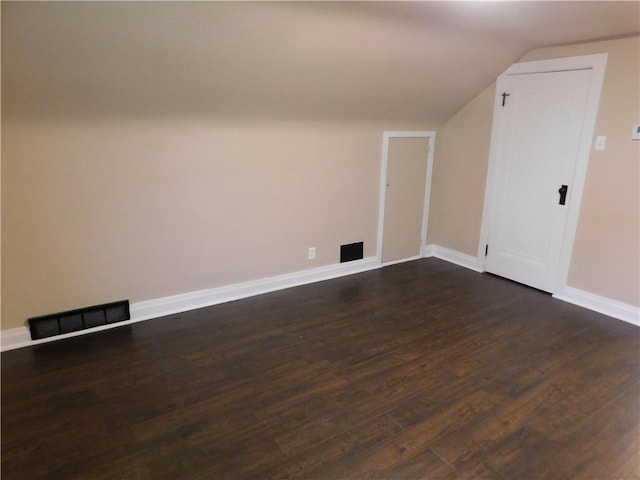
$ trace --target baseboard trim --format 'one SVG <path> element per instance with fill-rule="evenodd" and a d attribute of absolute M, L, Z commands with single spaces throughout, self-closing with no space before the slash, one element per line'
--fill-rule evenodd
<path fill-rule="evenodd" d="M 425 258 L 433 257 L 434 256 L 436 246 L 431 244 L 429 245 L 422 245 L 421 250 L 421 256 Z"/>
<path fill-rule="evenodd" d="M 408 257 L 400 259 L 382 263 L 380 267 L 384 267 L 398 264 L 416 260 L 423 258 L 423 255 L 415 255 L 417 256 Z"/>
<path fill-rule="evenodd" d="M 640 308 L 605 297 L 594 294 L 572 287 L 567 287 L 560 293 L 554 294 L 553 297 L 560 300 L 565 301 L 634 325 L 640 326 Z M 478 272 L 484 272 L 482 259 L 436 245 L 425 245 L 422 249 L 422 255 L 425 257 L 435 257 Z"/>
<path fill-rule="evenodd" d="M 467 254 L 436 245 L 427 245 L 423 247 L 423 257 L 435 257 L 446 261 L 478 272 L 482 272 L 484 271 L 481 259 Z"/>
<path fill-rule="evenodd" d="M 0 333 L 0 351 L 6 351 L 96 332 L 174 314 L 258 295 L 284 289 L 341 277 L 380 268 L 380 263 L 376 257 L 368 257 L 362 260 L 329 265 L 307 270 L 251 281 L 176 295 L 130 304 L 131 319 L 125 321 L 38 340 L 31 340 L 29 329 L 25 327 L 21 327 L 5 330 Z"/>
<path fill-rule="evenodd" d="M 376 257 L 368 257 L 362 260 L 332 265 L 251 281 L 134 303 L 130 305 L 131 319 L 125 321 L 38 340 L 31 340 L 29 330 L 26 326 L 0 331 L 0 351 L 6 351 L 96 332 L 174 314 L 293 287 L 346 276 L 420 258 L 413 257 L 396 262 L 381 263 Z M 635 325 L 640 327 L 640 308 L 568 286 L 564 291 L 553 295 L 554 298 L 580 306 Z M 424 245 L 421 249 L 421 257 L 434 257 L 479 272 L 484 271 L 481 259 L 437 245 Z"/>
<path fill-rule="evenodd" d="M 297 286 L 331 279 L 379 268 L 380 264 L 375 257 L 369 257 L 362 260 L 330 265 L 282 275 L 215 288 L 198 291 L 131 304 L 131 313 L 132 317 L 142 320 L 164 316 L 245 298 Z"/>
<path fill-rule="evenodd" d="M 0 335 L 0 350 L 3 351 L 10 350 L 27 346 L 31 344 L 30 332 L 28 327 L 19 327 L 13 329 L 3 330 Z"/>
<path fill-rule="evenodd" d="M 640 308 L 605 297 L 594 294 L 572 287 L 566 287 L 563 292 L 552 295 L 554 298 L 586 308 L 635 325 L 640 327 Z"/>

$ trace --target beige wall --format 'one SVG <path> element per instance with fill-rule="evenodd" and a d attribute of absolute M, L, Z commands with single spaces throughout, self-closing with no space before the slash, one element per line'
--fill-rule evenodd
<path fill-rule="evenodd" d="M 171 109 L 171 100 L 153 96 L 154 109 L 102 110 L 115 93 L 100 89 L 72 93 L 92 115 L 64 116 L 66 95 L 59 87 L 47 89 L 58 108 L 41 117 L 12 110 L 12 116 L 2 115 L 2 227 L 2 329 L 20 327 L 28 317 L 125 298 L 134 302 L 296 271 L 337 262 L 341 243 L 364 241 L 366 257 L 375 254 L 382 131 L 387 130 L 438 130 L 428 242 L 475 255 L 478 245 L 491 126 L 493 86 L 487 88 L 449 120 L 443 131 L 428 111 L 415 122 L 393 114 L 387 122 L 375 115 L 332 116 L 331 110 L 321 112 L 322 122 L 268 120 L 264 108 L 256 116 L 242 110 L 242 115 Z M 638 120 L 638 38 L 534 51 L 526 60 L 609 51 L 609 59 L 596 133 L 609 136 L 606 152 L 592 153 L 569 282 L 573 286 L 638 306 L 638 144 L 629 139 L 631 124 Z M 305 259 L 310 245 L 318 249 L 314 262 Z M 12 98 L 3 80 L 3 101 Z"/>
<path fill-rule="evenodd" d="M 640 305 L 640 238 L 640 184 L 640 142 L 630 139 L 632 124 L 640 122 L 640 37 L 635 37 L 586 44 L 540 49 L 527 54 L 521 61 L 527 61 L 608 52 L 608 61 L 594 135 L 607 135 L 606 151 L 591 153 L 568 282 L 570 286 L 633 305 Z M 434 166 L 434 197 L 429 242 L 475 255 L 479 240 L 481 212 L 488 159 L 488 140 L 492 115 L 492 98 L 495 86 L 491 86 L 454 116 L 444 127 Z"/>
<path fill-rule="evenodd" d="M 432 129 L 429 125 L 287 122 L 256 123 L 175 118 L 158 120 L 13 122 L 3 121 L 2 167 L 2 329 L 22 326 L 28 317 L 127 298 L 134 302 L 296 271 L 339 262 L 339 245 L 364 240 L 364 256 L 375 256 L 380 165 L 383 129 Z M 317 247 L 317 260 L 307 261 L 307 248 Z"/>
<path fill-rule="evenodd" d="M 126 298 L 134 302 L 293 272 L 339 262 L 339 245 L 363 240 L 365 257 L 376 254 L 380 163 L 383 130 L 437 130 L 440 120 L 473 92 L 475 80 L 470 76 L 454 90 L 424 96 L 425 84 L 447 83 L 425 58 L 442 58 L 440 46 L 421 25 L 376 13 L 377 6 L 365 4 L 357 15 L 348 4 L 243 4 L 200 2 L 138 4 L 2 2 L 2 22 L 2 262 L 1 329 L 22 326 L 28 317 Z M 512 47 L 503 50 L 491 40 L 481 69 L 487 78 Z M 317 247 L 315 261 L 306 260 L 310 246 Z"/>
<path fill-rule="evenodd" d="M 495 82 L 452 117 L 446 124 L 436 145 L 429 225 L 428 243 L 446 247 L 473 256 L 477 254 L 485 189 L 492 122 L 493 98 L 495 90 Z"/>

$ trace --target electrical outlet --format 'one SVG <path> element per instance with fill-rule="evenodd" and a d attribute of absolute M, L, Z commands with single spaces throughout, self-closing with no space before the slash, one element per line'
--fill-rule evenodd
<path fill-rule="evenodd" d="M 308 250 L 308 259 L 311 260 L 315 259 L 316 255 L 316 248 L 314 247 L 310 247 Z"/>
<path fill-rule="evenodd" d="M 604 151 L 605 149 L 607 136 L 598 136 L 596 137 L 595 146 L 595 150 L 600 151 Z"/>

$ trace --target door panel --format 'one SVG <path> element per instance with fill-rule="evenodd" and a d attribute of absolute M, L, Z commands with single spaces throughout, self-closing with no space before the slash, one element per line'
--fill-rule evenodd
<path fill-rule="evenodd" d="M 387 182 L 384 215 L 384 228 L 382 250 L 382 261 L 387 262 L 420 255 L 422 228 L 423 223 L 426 175 L 430 138 L 393 137 L 389 139 L 387 173 Z"/>
<path fill-rule="evenodd" d="M 571 186 L 579 151 L 591 73 L 590 69 L 572 71 L 514 75 L 507 78 L 503 86 L 508 95 L 504 107 L 497 106 L 496 119 L 499 123 L 496 178 L 489 235 L 489 248 L 485 270 L 546 291 L 553 291 L 567 217 L 568 205 L 571 200 Z M 560 195 L 558 191 L 562 185 L 568 185 L 565 205 L 559 205 Z"/>

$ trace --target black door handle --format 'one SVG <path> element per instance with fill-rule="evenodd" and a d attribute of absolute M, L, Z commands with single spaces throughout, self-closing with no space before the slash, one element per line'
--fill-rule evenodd
<path fill-rule="evenodd" d="M 561 205 L 565 205 L 566 201 L 566 197 L 568 189 L 568 186 L 566 185 L 562 185 L 558 192 L 560 195 L 559 204 Z"/>

